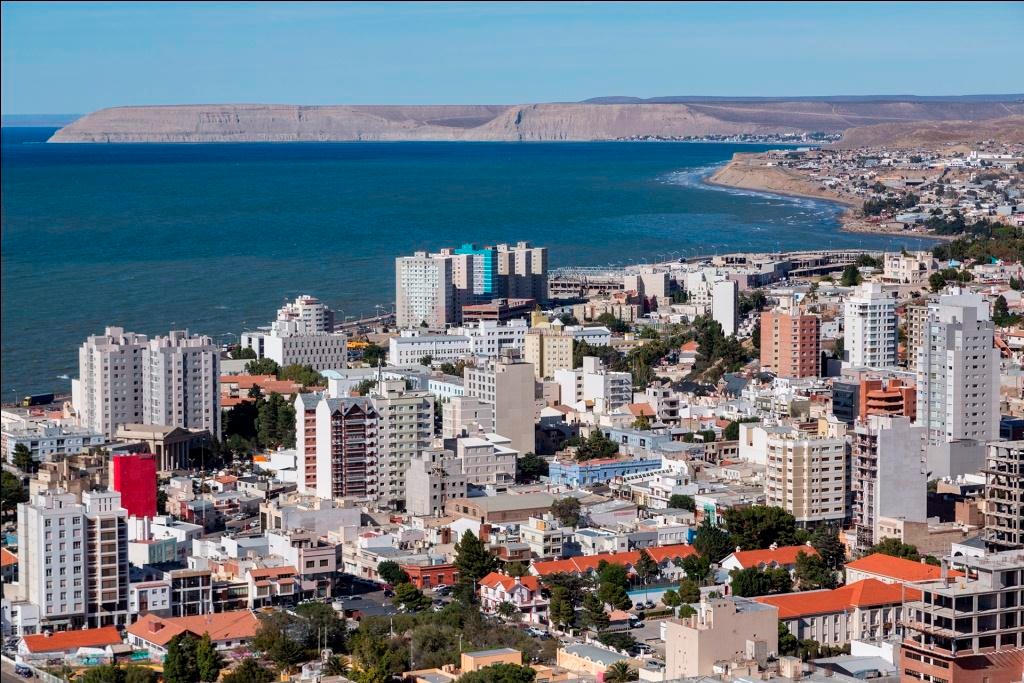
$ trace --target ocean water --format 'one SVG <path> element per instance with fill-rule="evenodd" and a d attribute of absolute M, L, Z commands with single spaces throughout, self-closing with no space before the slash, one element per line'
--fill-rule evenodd
<path fill-rule="evenodd" d="M 68 390 L 77 369 L 77 348 L 85 337 L 113 324 L 150 335 L 184 327 L 228 342 L 244 329 L 268 323 L 282 302 L 301 293 L 315 294 L 347 315 L 362 316 L 394 301 L 394 256 L 457 244 L 526 240 L 549 247 L 550 266 L 627 264 L 697 253 L 835 247 L 913 247 L 927 242 L 838 232 L 838 206 L 825 202 L 709 188 L 700 179 L 736 152 L 761 148 L 728 144 L 636 143 L 354 143 L 135 145 L 43 144 L 53 129 L 2 129 L 2 401 L 29 393 Z"/>

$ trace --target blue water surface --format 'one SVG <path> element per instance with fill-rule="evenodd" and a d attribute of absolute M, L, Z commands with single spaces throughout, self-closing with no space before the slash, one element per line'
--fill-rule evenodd
<path fill-rule="evenodd" d="M 268 323 L 282 301 L 304 292 L 316 295 L 350 315 L 368 314 L 394 300 L 394 256 L 470 241 L 490 243 L 525 239 L 550 248 L 550 266 L 623 264 L 695 253 L 829 247 L 912 247 L 927 242 L 838 232 L 839 207 L 831 203 L 707 188 L 700 179 L 735 153 L 765 148 L 751 145 L 683 143 L 345 143 L 146 145 L 44 144 L 54 129 L 6 128 L 2 129 L 2 399 L 35 392 L 66 391 L 77 370 L 77 348 L 85 337 L 113 324 L 151 335 L 182 327 L 226 341 L 243 329 Z"/>

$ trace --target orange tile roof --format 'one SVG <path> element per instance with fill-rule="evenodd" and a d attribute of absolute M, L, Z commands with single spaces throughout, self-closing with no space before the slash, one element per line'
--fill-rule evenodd
<path fill-rule="evenodd" d="M 595 571 L 601 561 L 624 565 L 634 565 L 639 557 L 639 551 L 630 551 L 615 553 L 601 553 L 596 555 L 575 557 L 569 559 L 540 562 L 535 562 L 532 567 L 540 577 L 556 573 L 576 573 L 580 574 L 590 571 Z M 682 544 L 649 548 L 645 549 L 654 561 L 660 563 L 671 559 L 684 558 L 697 553 L 693 546 Z"/>
<path fill-rule="evenodd" d="M 83 647 L 91 647 L 100 648 L 110 645 L 122 643 L 122 639 L 117 628 L 112 626 L 81 630 L 72 630 L 55 632 L 50 635 L 41 634 L 24 636 L 23 642 L 30 653 L 39 653 L 73 651 Z"/>
<path fill-rule="evenodd" d="M 895 557 L 881 553 L 875 553 L 846 564 L 848 568 L 901 582 L 914 582 L 936 580 L 941 578 L 941 571 L 939 567 L 916 561 Z M 959 577 L 963 576 L 962 571 L 950 570 L 948 575 Z"/>
<path fill-rule="evenodd" d="M 699 349 L 699 345 L 697 341 L 690 341 L 681 345 L 680 349 L 685 352 L 695 352 Z"/>
<path fill-rule="evenodd" d="M 493 588 L 500 584 L 507 593 L 516 585 L 516 578 L 496 572 L 491 572 L 479 581 L 479 586 L 484 586 L 489 588 Z M 524 576 L 519 579 L 521 584 L 530 590 L 536 592 L 540 589 L 538 578 L 534 576 Z"/>
<path fill-rule="evenodd" d="M 905 599 L 912 600 L 920 598 L 920 592 L 897 584 L 890 584 L 874 579 L 866 579 L 833 590 L 811 591 L 753 598 L 758 602 L 776 606 L 779 611 L 779 619 L 791 619 L 810 615 L 843 612 L 853 609 L 903 603 Z"/>
<path fill-rule="evenodd" d="M 274 578 L 285 576 L 293 576 L 298 573 L 296 568 L 289 566 L 281 566 L 279 567 L 269 567 L 257 569 L 250 569 L 249 574 L 253 579 Z"/>
<path fill-rule="evenodd" d="M 251 610 L 239 610 L 212 614 L 172 618 L 162 618 L 148 612 L 127 628 L 127 632 L 157 646 L 164 646 L 175 636 L 186 631 L 200 636 L 208 632 L 212 641 L 246 639 L 254 637 L 259 627 L 259 621 Z"/>
<path fill-rule="evenodd" d="M 6 567 L 18 564 L 18 556 L 6 548 L 0 548 L 0 567 Z"/>
<path fill-rule="evenodd" d="M 645 416 L 651 417 L 656 415 L 655 411 L 648 403 L 629 403 L 626 407 L 629 412 L 636 417 Z"/>
<path fill-rule="evenodd" d="M 732 553 L 731 557 L 735 558 L 742 568 L 746 568 L 775 565 L 780 566 L 787 566 L 795 564 L 799 553 L 802 552 L 808 555 L 818 555 L 817 551 L 813 547 L 805 545 L 798 545 L 794 546 L 785 546 L 772 549 L 740 551 Z"/>

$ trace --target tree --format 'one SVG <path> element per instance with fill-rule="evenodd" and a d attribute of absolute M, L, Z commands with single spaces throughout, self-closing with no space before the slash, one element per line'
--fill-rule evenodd
<path fill-rule="evenodd" d="M 693 579 L 685 579 L 679 583 L 678 596 L 681 603 L 695 603 L 700 601 L 701 596 L 698 584 Z"/>
<path fill-rule="evenodd" d="M 259 358 L 261 359 L 252 360 L 246 363 L 245 370 L 246 374 L 251 375 L 272 375 L 276 377 L 281 367 L 276 362 L 269 358 Z"/>
<path fill-rule="evenodd" d="M 28 502 L 28 492 L 19 477 L 5 470 L 0 475 L 0 508 L 5 516 L 6 515 L 16 512 L 18 503 Z"/>
<path fill-rule="evenodd" d="M 853 287 L 860 284 L 862 280 L 858 267 L 854 264 L 849 264 L 844 269 L 841 277 L 840 284 L 845 287 Z"/>
<path fill-rule="evenodd" d="M 586 461 L 592 459 L 613 457 L 619 453 L 619 445 L 608 438 L 598 430 L 593 430 L 585 440 L 577 436 L 572 437 L 566 441 L 566 445 L 576 447 L 576 461 Z"/>
<path fill-rule="evenodd" d="M 684 571 L 687 578 L 699 585 L 706 583 L 711 574 L 711 563 L 707 555 L 693 554 L 681 559 L 680 565 Z"/>
<path fill-rule="evenodd" d="M 895 538 L 885 538 L 880 542 L 871 548 L 866 552 L 869 554 L 879 553 L 914 561 L 920 561 L 920 556 L 916 547 L 912 545 L 906 544 Z"/>
<path fill-rule="evenodd" d="M 628 651 L 637 644 L 636 638 L 630 634 L 625 632 L 607 632 L 599 635 L 596 639 L 602 644 L 615 650 Z"/>
<path fill-rule="evenodd" d="M 614 609 L 627 609 L 632 606 L 632 602 L 628 595 L 629 580 L 627 572 L 623 565 L 610 563 L 602 560 L 598 565 L 597 572 L 598 589 L 597 594 L 602 603 L 610 604 Z"/>
<path fill-rule="evenodd" d="M 413 629 L 409 642 L 411 664 L 418 669 L 429 668 L 439 668 L 446 665 L 453 665 L 458 662 L 460 654 L 458 647 L 460 633 L 458 629 L 448 625 L 433 623 L 424 623 Z"/>
<path fill-rule="evenodd" d="M 681 494 L 673 494 L 669 499 L 667 505 L 670 508 L 687 510 L 692 512 L 695 511 L 695 502 L 692 496 Z"/>
<path fill-rule="evenodd" d="M 778 621 L 778 646 L 779 654 L 785 656 L 794 656 L 798 654 L 799 641 L 789 630 L 783 621 Z"/>
<path fill-rule="evenodd" d="M 780 507 L 772 506 L 756 505 L 744 508 L 730 508 L 725 511 L 725 522 L 734 546 L 738 546 L 744 550 L 767 549 L 774 543 L 781 546 L 794 545 L 796 538 L 796 524 L 793 516 Z"/>
<path fill-rule="evenodd" d="M 580 606 L 584 593 L 584 589 L 590 586 L 589 580 L 578 575 L 564 572 L 556 572 L 543 577 L 542 581 L 545 588 L 553 593 L 558 588 L 562 588 L 566 591 L 565 595 L 570 602 L 572 607 L 575 608 Z"/>
<path fill-rule="evenodd" d="M 521 614 L 514 604 L 508 601 L 503 601 L 497 608 L 497 614 L 503 618 L 508 619 Z"/>
<path fill-rule="evenodd" d="M 26 474 L 32 474 L 37 469 L 35 460 L 32 455 L 31 451 L 24 443 L 19 443 L 15 445 L 12 456 L 12 464 Z"/>
<path fill-rule="evenodd" d="M 1017 324 L 1020 320 L 1020 316 L 1010 314 L 1005 296 L 999 294 L 993 302 L 991 318 L 997 326 L 1003 327 Z"/>
<path fill-rule="evenodd" d="M 762 570 L 756 567 L 752 567 L 744 569 L 735 569 L 730 572 L 732 593 L 739 597 L 755 597 L 769 594 L 790 592 L 792 588 L 792 582 L 788 570 L 780 567 Z"/>
<path fill-rule="evenodd" d="M 163 676 L 165 683 L 193 683 L 199 679 L 200 674 L 196 654 L 197 639 L 191 633 L 185 632 L 175 636 L 169 641 L 164 661 Z"/>
<path fill-rule="evenodd" d="M 280 369 L 278 373 L 278 379 L 292 381 L 301 384 L 305 387 L 325 387 L 327 383 L 323 375 L 314 369 L 311 365 L 291 364 Z"/>
<path fill-rule="evenodd" d="M 608 615 L 606 614 L 604 605 L 596 593 L 591 592 L 587 594 L 583 601 L 583 609 L 582 620 L 585 626 L 594 630 L 600 632 L 608 627 L 610 621 Z"/>
<path fill-rule="evenodd" d="M 644 431 L 642 430 L 649 430 L 651 426 L 650 420 L 648 416 L 642 414 L 633 421 L 631 425 L 633 429 Z"/>
<path fill-rule="evenodd" d="M 349 668 L 344 659 L 343 659 L 337 655 L 331 655 L 324 664 L 323 669 L 323 674 L 327 676 L 344 676 L 349 672 Z"/>
<path fill-rule="evenodd" d="M 659 565 L 654 561 L 645 549 L 641 549 L 637 560 L 634 566 L 634 570 L 641 582 L 645 584 L 659 576 L 661 572 Z"/>
<path fill-rule="evenodd" d="M 429 354 L 423 356 L 418 360 L 419 364 L 424 366 L 429 367 L 433 364 L 433 356 Z"/>
<path fill-rule="evenodd" d="M 516 476 L 517 483 L 530 483 L 536 481 L 543 476 L 547 476 L 549 472 L 549 464 L 544 458 L 531 452 L 528 452 L 517 459 Z"/>
<path fill-rule="evenodd" d="M 307 602 L 300 604 L 295 610 L 296 614 L 303 620 L 302 639 L 305 647 L 318 650 L 325 646 L 337 652 L 345 652 L 347 631 L 346 623 L 329 604 L 321 602 Z"/>
<path fill-rule="evenodd" d="M 673 589 L 668 589 L 662 594 L 661 601 L 666 607 L 676 607 L 683 603 L 678 592 Z"/>
<path fill-rule="evenodd" d="M 250 347 L 234 347 L 229 354 L 232 359 L 237 360 L 253 360 L 257 359 L 257 355 L 254 349 Z"/>
<path fill-rule="evenodd" d="M 291 637 L 289 633 L 293 630 L 293 618 L 285 612 L 276 612 L 268 615 L 262 619 L 261 624 L 251 642 L 254 649 L 264 654 L 280 667 L 286 669 L 302 661 L 305 656 L 303 645 Z"/>
<path fill-rule="evenodd" d="M 459 573 L 459 585 L 460 599 L 467 604 L 476 601 L 476 588 L 479 580 L 497 568 L 497 559 L 489 550 L 484 542 L 478 538 L 470 531 L 466 530 L 461 538 L 454 548 L 455 559 L 454 564 Z"/>
<path fill-rule="evenodd" d="M 145 667 L 133 665 L 122 667 L 116 664 L 104 664 L 88 668 L 78 680 L 84 683 L 156 683 L 158 679 L 156 672 Z"/>
<path fill-rule="evenodd" d="M 845 563 L 846 554 L 845 547 L 839 539 L 839 530 L 837 526 L 829 525 L 822 525 L 815 528 L 811 536 L 811 545 L 821 557 L 827 567 L 837 569 Z"/>
<path fill-rule="evenodd" d="M 606 327 L 614 334 L 624 334 L 630 330 L 629 324 L 620 319 L 611 313 L 606 312 L 597 317 L 595 322 Z"/>
<path fill-rule="evenodd" d="M 374 343 L 371 343 L 362 350 L 362 358 L 363 362 L 372 367 L 377 367 L 385 362 L 387 355 L 387 350 Z"/>
<path fill-rule="evenodd" d="M 528 666 L 501 663 L 487 666 L 472 672 L 465 673 L 457 679 L 457 683 L 533 683 L 536 676 L 536 671 Z"/>
<path fill-rule="evenodd" d="M 552 514 L 565 526 L 576 527 L 580 524 L 580 503 L 577 498 L 567 497 L 553 503 L 551 507 Z"/>
<path fill-rule="evenodd" d="M 509 576 L 516 578 L 526 576 L 529 571 L 527 565 L 520 561 L 515 561 L 511 562 L 507 562 L 504 567 L 505 573 Z"/>
<path fill-rule="evenodd" d="M 638 680 L 638 674 L 637 670 L 630 667 L 627 661 L 621 660 L 613 663 L 608 667 L 605 673 L 604 680 L 607 683 L 627 683 L 630 681 Z"/>
<path fill-rule="evenodd" d="M 221 683 L 270 683 L 275 680 L 275 676 L 273 672 L 262 666 L 253 657 L 247 657 L 236 667 L 224 676 Z"/>
<path fill-rule="evenodd" d="M 838 587 L 838 580 L 837 573 L 828 566 L 823 558 L 817 554 L 810 554 L 799 552 L 796 559 L 794 577 L 800 590 L 832 589 Z"/>
<path fill-rule="evenodd" d="M 199 640 L 196 645 L 196 660 L 199 674 L 198 679 L 203 682 L 210 683 L 218 680 L 221 669 L 224 663 L 223 657 L 213 643 L 208 633 L 205 633 Z"/>
<path fill-rule="evenodd" d="M 404 582 L 408 582 L 409 578 L 407 574 L 396 562 L 390 560 L 386 560 L 379 563 L 377 569 L 378 576 L 390 585 L 395 586 Z"/>
<path fill-rule="evenodd" d="M 403 605 L 408 612 L 415 612 L 430 608 L 431 600 L 411 583 L 407 582 L 399 584 L 395 587 L 393 601 L 396 605 Z"/>
<path fill-rule="evenodd" d="M 575 614 L 572 602 L 565 587 L 561 586 L 555 586 L 551 591 L 549 608 L 550 618 L 552 623 L 563 629 L 573 623 Z"/>
<path fill-rule="evenodd" d="M 728 534 L 721 528 L 711 524 L 710 518 L 705 517 L 695 536 L 693 544 L 698 553 L 706 557 L 713 563 L 717 563 L 734 551 L 734 546 Z"/>
<path fill-rule="evenodd" d="M 124 673 L 124 679 L 123 683 L 157 683 L 159 677 L 155 671 L 143 666 L 129 665 L 123 669 Z"/>

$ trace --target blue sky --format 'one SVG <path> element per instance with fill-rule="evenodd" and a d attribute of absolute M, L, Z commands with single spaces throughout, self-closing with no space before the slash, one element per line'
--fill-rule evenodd
<path fill-rule="evenodd" d="M 694 95 L 963 94 L 1024 92 L 1024 2 L 1009 3 L 631 4 L 579 3 L 254 4 L 190 3 L 2 3 L 2 113 L 82 113 L 114 105 L 225 102 L 326 103 L 513 103 L 578 100 L 603 95 Z"/>

